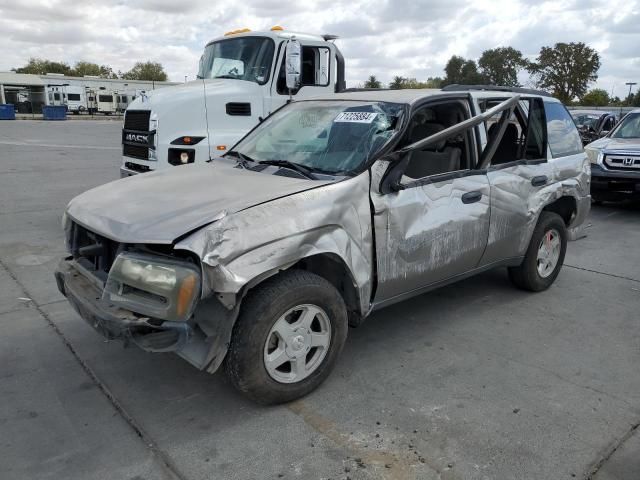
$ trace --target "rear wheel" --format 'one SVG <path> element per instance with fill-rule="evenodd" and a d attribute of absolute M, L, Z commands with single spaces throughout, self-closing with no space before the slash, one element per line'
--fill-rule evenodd
<path fill-rule="evenodd" d="M 329 375 L 345 342 L 348 328 L 346 307 L 341 296 L 334 286 L 323 278 L 306 271 L 292 270 L 269 279 L 254 289 L 245 299 L 233 332 L 230 346 L 225 361 L 225 370 L 232 384 L 255 401 L 265 404 L 272 404 L 290 401 L 305 395 L 313 390 Z"/>
<path fill-rule="evenodd" d="M 535 228 L 523 262 L 520 266 L 508 268 L 510 280 L 519 288 L 532 291 L 541 291 L 547 289 L 555 280 L 563 264 L 567 242 L 567 233 L 565 224 L 562 218 L 555 213 L 543 211 Z"/>

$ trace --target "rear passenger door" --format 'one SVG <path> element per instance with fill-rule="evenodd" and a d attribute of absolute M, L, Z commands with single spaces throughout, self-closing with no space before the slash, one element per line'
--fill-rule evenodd
<path fill-rule="evenodd" d="M 479 265 L 486 266 L 512 258 L 515 259 L 524 255 L 541 207 L 540 202 L 547 185 L 553 181 L 553 167 L 547 161 L 547 132 L 543 99 L 536 97 L 521 97 L 487 169 L 487 175 L 490 186 L 491 210 L 489 232 L 486 250 Z M 480 132 L 489 140 L 494 133 L 495 128 L 491 119 Z M 481 110 L 489 108 L 503 99 L 484 99 L 478 103 Z"/>

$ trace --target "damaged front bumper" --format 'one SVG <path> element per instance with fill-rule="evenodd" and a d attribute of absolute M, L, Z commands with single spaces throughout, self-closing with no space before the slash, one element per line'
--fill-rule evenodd
<path fill-rule="evenodd" d="M 105 338 L 110 340 L 115 339 L 134 344 L 147 352 L 173 352 L 189 362 L 198 369 L 213 373 L 218 369 L 225 357 L 238 311 L 239 305 L 232 309 L 225 308 L 215 297 L 200 300 L 191 318 L 187 321 L 170 321 L 141 316 L 112 304 L 103 298 L 104 286 L 70 256 L 61 261 L 55 273 L 58 288 L 81 317 Z"/>
<path fill-rule="evenodd" d="M 138 316 L 131 312 L 115 306 L 102 298 L 102 289 L 97 280 L 91 278 L 90 274 L 83 274 L 83 267 L 79 265 L 70 257 L 61 261 L 55 273 L 58 288 L 62 294 L 66 296 L 72 306 L 86 322 L 107 339 L 120 339 L 126 342 L 131 341 L 146 351 L 159 352 L 178 351 L 186 344 L 193 335 L 193 328 L 186 322 L 157 321 L 151 318 Z"/>

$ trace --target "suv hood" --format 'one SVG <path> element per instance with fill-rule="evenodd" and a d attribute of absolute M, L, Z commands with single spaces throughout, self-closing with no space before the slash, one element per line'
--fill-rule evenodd
<path fill-rule="evenodd" d="M 604 137 L 591 143 L 587 147 L 597 150 L 605 150 L 609 151 L 613 150 L 636 151 L 640 151 L 640 138 L 614 138 Z"/>
<path fill-rule="evenodd" d="M 162 171 L 142 174 L 108 183 L 88 191 L 74 198 L 67 207 L 67 215 L 82 226 L 103 236 L 122 243 L 142 243 L 169 244 L 179 237 L 225 216 L 258 204 L 331 183 L 327 181 L 301 179 L 256 172 L 236 167 L 234 163 L 220 159 L 209 164 L 180 166 Z"/>

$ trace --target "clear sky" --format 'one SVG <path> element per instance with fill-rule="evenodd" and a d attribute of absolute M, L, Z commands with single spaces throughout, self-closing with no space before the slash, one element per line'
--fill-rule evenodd
<path fill-rule="evenodd" d="M 513 46 L 533 60 L 542 45 L 552 45 L 556 42 L 583 41 L 600 52 L 602 65 L 596 86 L 622 97 L 629 91 L 624 82 L 640 80 L 640 0 L 473 1 L 451 0 L 323 0 L 315 1 L 259 0 L 227 1 L 205 0 L 0 0 L 0 71 L 21 66 L 32 56 L 73 63 L 82 60 L 111 65 L 115 70 L 127 71 L 135 61 L 150 60 L 162 62 L 172 81 L 183 81 L 185 75 L 194 78 L 202 48 L 207 41 L 229 30 L 247 27 L 253 30 L 267 29 L 274 25 L 281 25 L 290 30 L 314 33 L 331 33 L 341 36 L 337 43 L 346 57 L 348 86 L 355 86 L 373 74 L 386 83 L 395 75 L 425 79 L 430 76 L 442 76 L 444 64 L 452 54 L 477 59 L 483 50 L 499 46 Z"/>

